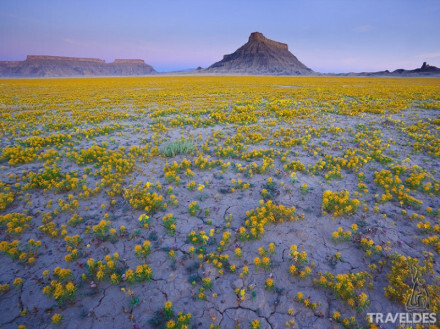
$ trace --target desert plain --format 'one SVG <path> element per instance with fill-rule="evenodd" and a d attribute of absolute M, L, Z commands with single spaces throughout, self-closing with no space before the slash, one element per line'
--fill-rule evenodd
<path fill-rule="evenodd" d="M 380 328 L 367 320 L 367 313 L 403 313 L 416 306 L 429 313 L 439 313 L 440 193 L 440 79 L 300 77 L 153 77 L 128 78 L 0 79 L 0 328 Z M 424 303 L 413 303 L 414 281 L 420 282 L 416 292 L 423 291 Z M 386 323 L 381 328 L 395 328 L 396 324 Z"/>

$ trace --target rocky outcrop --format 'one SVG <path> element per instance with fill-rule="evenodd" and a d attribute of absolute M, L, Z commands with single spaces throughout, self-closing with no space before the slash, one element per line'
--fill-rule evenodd
<path fill-rule="evenodd" d="M 224 56 L 222 60 L 212 65 L 204 71 L 208 73 L 235 74 L 268 75 L 309 75 L 314 73 L 313 71 L 298 60 L 289 50 L 287 44 L 274 41 L 266 38 L 262 33 L 255 32 L 250 35 L 248 42 L 233 53 Z"/>
<path fill-rule="evenodd" d="M 156 73 L 152 66 L 148 65 L 142 59 L 118 59 L 111 63 L 106 63 L 103 59 L 91 58 L 63 57 L 59 56 L 44 56 L 28 55 L 25 61 L 8 61 L 0 62 L 0 77 L 66 77 L 89 76 L 132 76 L 147 75 Z"/>
<path fill-rule="evenodd" d="M 413 70 L 399 69 L 392 71 L 387 70 L 383 71 L 373 72 L 350 73 L 334 74 L 330 75 L 343 76 L 356 76 L 379 77 L 440 77 L 440 68 L 434 66 L 428 65 L 425 61 L 421 67 Z"/>

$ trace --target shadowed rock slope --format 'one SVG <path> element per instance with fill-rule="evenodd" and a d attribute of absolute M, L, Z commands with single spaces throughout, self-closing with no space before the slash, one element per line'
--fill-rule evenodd
<path fill-rule="evenodd" d="M 225 56 L 222 60 L 214 64 L 204 71 L 210 73 L 265 75 L 309 75 L 314 73 L 313 71 L 298 60 L 288 49 L 287 44 L 274 41 L 266 38 L 262 33 L 254 32 L 249 36 L 249 41 L 233 53 Z"/>

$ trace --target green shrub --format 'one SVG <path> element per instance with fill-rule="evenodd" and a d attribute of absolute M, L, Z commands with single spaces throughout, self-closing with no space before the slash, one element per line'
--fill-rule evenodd
<path fill-rule="evenodd" d="M 162 148 L 161 152 L 167 157 L 173 157 L 179 154 L 192 154 L 195 150 L 196 148 L 192 140 L 181 139 L 169 143 Z"/>

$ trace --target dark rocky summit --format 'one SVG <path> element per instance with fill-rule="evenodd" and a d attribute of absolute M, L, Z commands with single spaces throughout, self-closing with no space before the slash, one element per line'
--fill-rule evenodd
<path fill-rule="evenodd" d="M 314 73 L 311 69 L 307 67 L 296 58 L 288 49 L 287 44 L 274 41 L 266 38 L 262 33 L 254 32 L 249 36 L 249 41 L 233 53 L 225 56 L 222 60 L 212 65 L 207 69 L 203 71 L 207 73 L 232 74 L 269 75 L 309 75 Z"/>
<path fill-rule="evenodd" d="M 117 59 L 111 63 L 107 63 L 103 60 L 94 58 L 81 58 L 71 57 L 49 56 L 40 56 L 30 55 L 23 61 L 0 61 L 0 77 L 48 77 L 103 76 L 121 76 L 146 75 L 156 73 L 152 66 L 145 63 L 144 60 L 136 59 Z"/>

